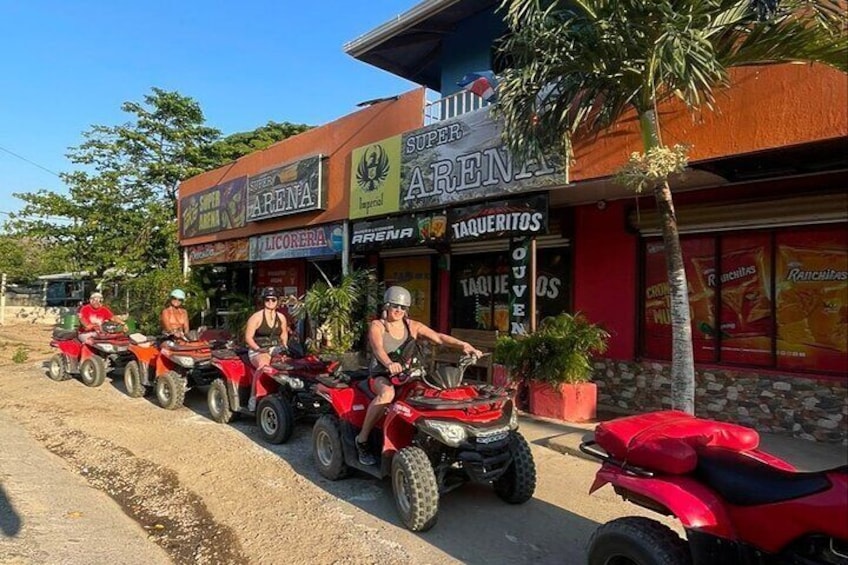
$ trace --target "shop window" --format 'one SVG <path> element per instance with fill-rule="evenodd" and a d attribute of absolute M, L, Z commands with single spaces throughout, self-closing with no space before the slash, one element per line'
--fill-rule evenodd
<path fill-rule="evenodd" d="M 428 255 L 421 257 L 393 258 L 383 260 L 383 279 L 387 287 L 394 285 L 404 286 L 412 295 L 412 306 L 409 314 L 411 318 L 431 326 L 432 275 L 431 259 Z"/>
<path fill-rule="evenodd" d="M 494 329 L 506 332 L 509 326 L 509 258 L 506 252 L 461 255 L 452 257 L 451 275 L 452 279 L 452 328 Z M 567 247 L 537 250 L 536 280 L 537 316 L 538 320 L 569 310 L 568 271 L 569 260 Z"/>
<path fill-rule="evenodd" d="M 794 370 L 846 373 L 848 365 L 848 231 L 841 227 L 763 230 L 730 234 L 724 233 L 682 238 L 681 242 L 689 287 L 695 361 Z M 671 323 L 663 244 L 658 238 L 644 241 L 642 316 L 643 355 L 650 358 L 671 359 Z"/>

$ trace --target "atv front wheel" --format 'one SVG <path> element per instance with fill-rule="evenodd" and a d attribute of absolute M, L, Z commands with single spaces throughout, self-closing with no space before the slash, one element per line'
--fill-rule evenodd
<path fill-rule="evenodd" d="M 229 396 L 226 385 L 223 379 L 217 377 L 211 384 L 207 394 L 207 403 L 211 418 L 218 423 L 226 424 L 232 421 L 236 415 L 230 408 Z"/>
<path fill-rule="evenodd" d="M 104 360 L 100 357 L 92 356 L 81 362 L 80 369 L 80 379 L 86 386 L 93 387 L 99 387 L 105 381 L 106 373 L 106 368 Z"/>
<path fill-rule="evenodd" d="M 259 401 L 256 414 L 257 423 L 260 435 L 264 441 L 274 444 L 280 444 L 285 442 L 291 437 L 294 426 L 294 418 L 291 406 L 287 399 L 277 395 L 268 395 Z"/>
<path fill-rule="evenodd" d="M 334 415 L 323 415 L 316 422 L 313 428 L 312 438 L 313 448 L 313 458 L 320 474 L 330 480 L 340 479 L 347 475 L 349 468 L 345 462 L 338 420 Z"/>
<path fill-rule="evenodd" d="M 176 409 L 183 405 L 186 392 L 186 382 L 184 378 L 175 371 L 169 371 L 156 378 L 155 391 L 158 402 L 162 408 L 170 410 Z"/>
<path fill-rule="evenodd" d="M 614 563 L 641 565 L 687 565 L 693 562 L 688 544 L 668 527 L 656 521 L 641 517 L 625 517 L 613 520 L 599 527 L 592 536 L 589 543 L 588 558 L 589 565 L 608 565 Z"/>
<path fill-rule="evenodd" d="M 433 468 L 425 452 L 417 447 L 407 447 L 397 452 L 393 457 L 391 470 L 393 491 L 397 509 L 405 526 L 412 531 L 427 531 L 436 524 L 439 504 L 439 490 Z"/>
<path fill-rule="evenodd" d="M 52 380 L 59 382 L 67 380 L 72 376 L 67 371 L 67 361 L 65 355 L 61 353 L 59 353 L 52 356 L 49 362 L 47 375 Z"/>
<path fill-rule="evenodd" d="M 147 388 L 142 384 L 141 377 L 141 367 L 138 361 L 131 361 L 124 367 L 124 382 L 127 395 L 133 398 L 138 398 L 144 396 Z"/>
<path fill-rule="evenodd" d="M 499 497 L 510 504 L 520 504 L 529 500 L 534 494 L 536 482 L 536 472 L 531 450 L 525 438 L 519 432 L 513 432 L 510 439 L 509 448 L 512 458 L 510 465 L 502 476 L 495 480 L 493 486 Z"/>

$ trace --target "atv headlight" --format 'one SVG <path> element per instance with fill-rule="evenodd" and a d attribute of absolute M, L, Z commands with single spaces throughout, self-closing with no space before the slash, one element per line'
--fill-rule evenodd
<path fill-rule="evenodd" d="M 109 343 L 102 343 L 95 346 L 96 348 L 105 353 L 113 353 L 117 350 L 116 349 L 114 345 Z"/>
<path fill-rule="evenodd" d="M 171 356 L 171 360 L 178 364 L 182 367 L 187 368 L 192 368 L 195 363 L 194 358 L 186 356 Z"/>
<path fill-rule="evenodd" d="M 294 377 L 286 376 L 282 376 L 281 380 L 286 383 L 294 390 L 299 390 L 304 388 L 304 384 L 302 380 L 298 378 Z"/>
<path fill-rule="evenodd" d="M 511 411 L 509 421 L 509 430 L 513 430 L 517 429 L 519 424 L 518 421 L 518 412 L 517 408 L 513 405 L 511 405 L 510 408 Z"/>
<path fill-rule="evenodd" d="M 467 431 L 465 427 L 459 424 L 435 420 L 424 420 L 422 425 L 424 430 L 437 439 L 452 447 L 458 447 L 467 437 Z"/>

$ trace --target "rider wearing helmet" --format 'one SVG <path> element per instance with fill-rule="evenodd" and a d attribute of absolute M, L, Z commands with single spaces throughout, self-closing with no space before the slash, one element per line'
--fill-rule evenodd
<path fill-rule="evenodd" d="M 280 294 L 274 287 L 266 287 L 261 292 L 263 308 L 251 315 L 247 322 L 245 332 L 245 342 L 249 350 L 248 357 L 252 365 L 258 369 L 254 374 L 248 406 L 248 410 L 253 410 L 255 403 L 255 388 L 256 376 L 262 368 L 270 364 L 272 357 L 285 351 L 288 340 L 288 324 L 284 315 L 278 311 Z"/>
<path fill-rule="evenodd" d="M 180 338 L 184 338 L 189 331 L 189 321 L 187 312 L 183 306 L 186 296 L 185 292 L 177 287 L 170 294 L 166 306 L 162 311 L 160 317 L 160 323 L 163 333 L 169 336 Z"/>
<path fill-rule="evenodd" d="M 479 357 L 483 354 L 470 344 L 443 333 L 437 332 L 422 323 L 409 319 L 407 315 L 413 301 L 409 290 L 399 286 L 391 286 L 384 292 L 382 317 L 371 322 L 368 335 L 372 354 L 370 369 L 372 375 L 379 373 L 393 375 L 400 373 L 404 370 L 397 356 L 410 340 L 424 338 L 436 344 L 461 349 L 464 354 L 472 354 Z M 369 405 L 362 428 L 356 438 L 356 443 L 359 461 L 364 465 L 374 465 L 377 461 L 368 448 L 368 438 L 373 427 L 393 400 L 395 392 L 390 380 L 385 376 L 372 376 L 369 383 L 372 391 L 376 396 Z"/>

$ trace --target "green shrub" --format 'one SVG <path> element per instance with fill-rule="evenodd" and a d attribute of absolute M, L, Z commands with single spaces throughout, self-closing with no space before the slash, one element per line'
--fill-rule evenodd
<path fill-rule="evenodd" d="M 15 352 L 12 357 L 12 361 L 17 364 L 23 363 L 27 361 L 29 357 L 29 351 L 24 347 L 19 347 Z"/>

